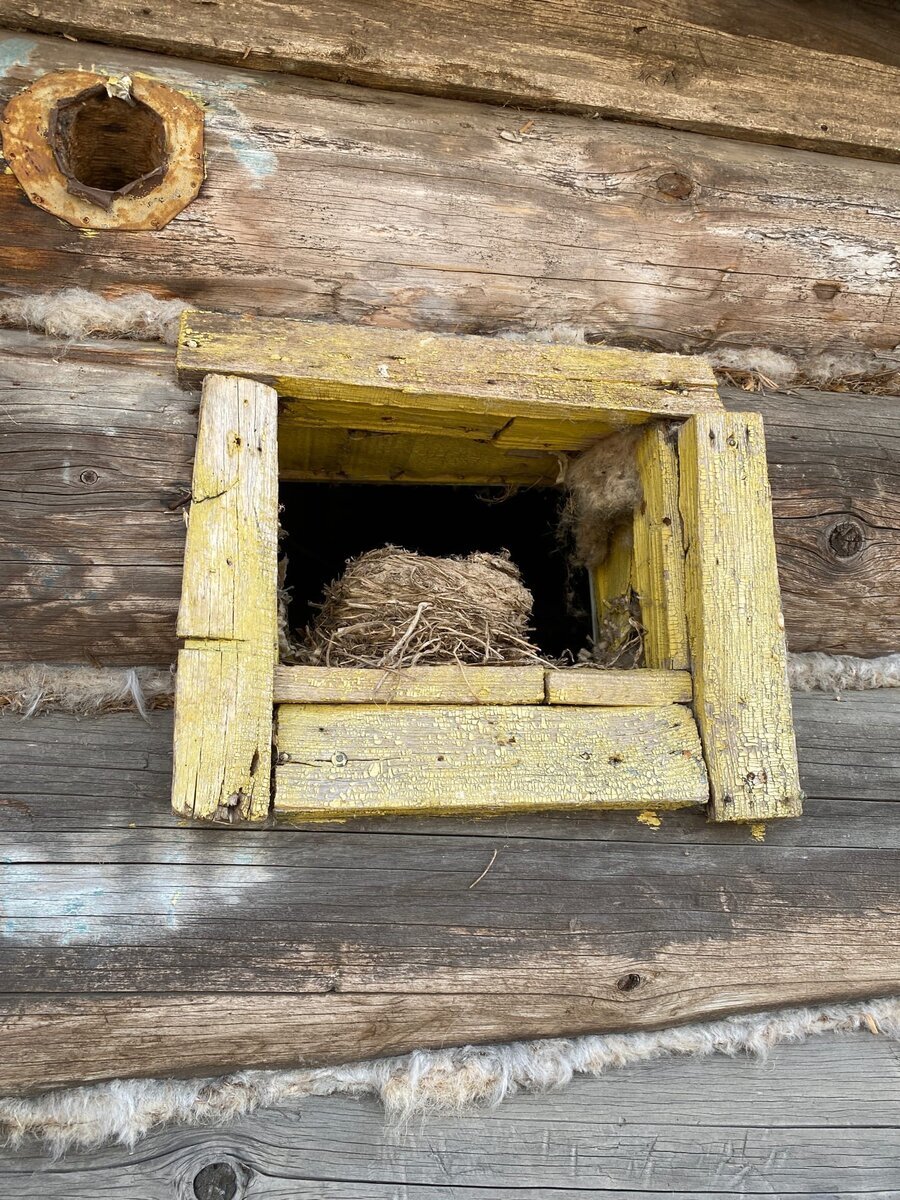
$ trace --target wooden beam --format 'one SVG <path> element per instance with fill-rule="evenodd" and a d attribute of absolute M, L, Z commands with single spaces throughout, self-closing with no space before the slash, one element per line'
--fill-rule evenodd
<path fill-rule="evenodd" d="M 269 813 L 274 670 L 277 659 L 277 397 L 269 387 L 251 381 L 212 375 L 204 380 L 177 633 L 187 641 L 178 658 L 172 806 L 181 816 L 218 821 L 264 820 Z"/>
<path fill-rule="evenodd" d="M 438 435 L 425 438 L 415 435 L 305 425 L 285 418 L 279 426 L 279 477 L 291 481 L 343 481 L 368 482 L 556 486 L 561 473 L 561 460 L 555 453 L 536 450 L 511 450 L 493 443 Z"/>
<path fill-rule="evenodd" d="M 638 443 L 636 450 L 637 466 L 644 496 L 633 521 L 633 550 L 632 583 L 640 603 L 644 661 L 648 667 L 682 671 L 690 665 L 685 610 L 684 540 L 679 503 L 678 463 L 674 440 L 675 431 L 656 425 L 647 430 Z"/>
<path fill-rule="evenodd" d="M 4 937 L 0 946 L 0 1093 L 136 1075 L 223 1074 L 235 1069 L 347 1061 L 421 1047 L 659 1026 L 748 1010 L 897 993 L 900 983 L 897 901 L 900 691 L 877 692 L 794 696 L 802 779 L 811 800 L 803 822 L 774 822 L 761 832 L 734 825 L 710 825 L 699 810 L 661 813 L 658 826 L 629 812 L 510 815 L 496 821 L 403 820 L 240 832 L 210 827 L 187 834 L 169 808 L 172 716 L 167 712 L 86 719 L 50 714 L 32 722 L 0 713 L 0 757 L 3 761 Z"/>
<path fill-rule="evenodd" d="M 90 238 L 26 203 L 14 176 L 0 173 L 1 266 L 20 290 L 79 285 L 98 290 L 147 287 L 188 298 L 194 306 L 454 333 L 525 332 L 552 322 L 558 334 L 667 350 L 701 350 L 715 343 L 776 346 L 801 355 L 810 350 L 887 353 L 900 341 L 900 309 L 892 301 L 900 204 L 893 167 L 653 128 L 541 113 L 519 142 L 505 138 L 524 124 L 508 109 L 368 91 L 362 104 L 355 88 L 100 48 L 90 61 L 117 75 L 144 73 L 196 96 L 204 105 L 208 176 L 199 196 L 162 234 L 109 232 Z M 13 63 L 0 79 L 0 102 L 45 72 L 84 65 L 84 45 L 17 34 L 0 43 L 0 54 Z M 745 56 L 750 38 L 737 38 Z"/>
<path fill-rule="evenodd" d="M 601 670 L 588 668 L 550 669 L 546 671 L 546 696 L 548 704 L 599 706 L 649 706 L 691 702 L 693 691 L 690 673 L 682 670 L 622 669 Z"/>
<path fill-rule="evenodd" d="M 772 817 L 800 815 L 801 799 L 787 677 L 785 650 L 762 422 L 756 413 L 703 414 L 686 422 L 679 433 L 680 503 L 686 542 L 686 612 L 694 687 L 694 704 L 709 775 L 713 819 L 760 821 Z"/>
<path fill-rule="evenodd" d="M 642 423 L 657 417 L 678 417 L 721 408 L 711 368 L 702 358 L 587 347 L 507 342 L 496 338 L 452 336 L 206 312 L 187 311 L 182 318 L 177 360 L 180 379 L 190 385 L 212 372 L 249 377 L 271 385 L 282 399 L 282 419 L 309 425 L 443 435 L 493 442 L 514 449 L 576 450 L 627 423 Z"/>
<path fill-rule="evenodd" d="M 899 71 L 885 64 L 852 58 L 853 22 L 835 54 L 783 42 L 777 21 L 768 38 L 742 24 L 732 33 L 696 20 L 696 6 L 601 3 L 584 6 L 571 0 L 549 7 L 539 1 L 453 4 L 432 0 L 413 9 L 397 0 L 375 7 L 367 0 L 347 0 L 338 8 L 299 7 L 285 0 L 220 5 L 199 25 L 176 0 L 160 0 L 149 24 L 138 0 L 99 0 L 86 12 L 74 12 L 66 0 L 46 0 L 37 8 L 27 0 L 3 0 L 3 21 L 15 28 L 66 33 L 82 39 L 124 44 L 235 65 L 246 65 L 396 89 L 544 109 L 553 108 L 791 146 L 896 160 L 898 120 L 889 99 L 898 89 Z M 888 26 L 882 37 L 897 44 Z"/>
<path fill-rule="evenodd" d="M 7 587 L 0 601 L 0 661 L 20 660 L 25 645 L 35 660 L 100 662 L 106 665 L 171 664 L 177 651 L 175 628 L 184 550 L 184 506 L 189 498 L 195 436 L 197 396 L 176 386 L 171 349 L 124 340 L 65 342 L 22 331 L 0 330 L 0 481 L 5 538 L 0 543 L 0 567 Z M 725 404 L 740 411 L 751 407 L 764 415 L 779 567 L 789 648 L 874 655 L 900 646 L 900 446 L 895 397 L 811 392 L 763 395 L 725 388 Z M 540 471 L 557 471 L 555 456 L 516 452 L 519 463 L 536 462 Z M 477 460 L 489 447 L 471 440 L 446 439 Z"/>
<path fill-rule="evenodd" d="M 274 703 L 317 704 L 343 703 L 352 704 L 448 704 L 453 705 L 542 704 L 544 700 L 544 668 L 539 665 L 488 666 L 447 664 L 386 670 L 348 667 L 280 666 L 275 670 Z"/>
<path fill-rule="evenodd" d="M 680 704 L 635 708 L 449 707 L 395 707 L 356 705 L 281 705 L 277 712 L 275 812 L 281 819 L 330 820 L 369 815 L 490 814 L 559 809 L 674 808 L 705 803 L 709 792 L 693 715 Z"/>

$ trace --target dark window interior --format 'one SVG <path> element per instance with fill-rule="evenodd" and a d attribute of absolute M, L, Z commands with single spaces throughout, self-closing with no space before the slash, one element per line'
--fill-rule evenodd
<path fill-rule="evenodd" d="M 507 495 L 505 489 L 495 487 L 329 483 L 281 483 L 282 552 L 288 559 L 286 583 L 291 592 L 290 621 L 292 629 L 301 630 L 312 620 L 324 586 L 342 573 L 346 560 L 367 550 L 390 544 L 428 555 L 462 555 L 477 551 L 509 551 L 534 597 L 534 641 L 547 656 L 575 655 L 587 642 L 590 629 L 590 597 L 586 571 L 569 565 L 567 548 L 559 539 L 558 524 L 562 493 L 554 488 L 530 488 Z"/>

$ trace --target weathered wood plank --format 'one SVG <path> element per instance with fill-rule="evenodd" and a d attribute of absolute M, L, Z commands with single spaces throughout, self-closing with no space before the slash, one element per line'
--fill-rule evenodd
<path fill-rule="evenodd" d="M 193 1193 L 201 1200 L 218 1200 L 223 1193 L 205 1192 L 197 1174 L 210 1163 L 221 1162 L 223 1177 L 240 1180 L 236 1196 L 299 1200 L 395 1200 L 399 1162 L 402 1166 L 404 1195 L 417 1200 L 427 1195 L 469 1200 L 485 1195 L 530 1200 L 582 1194 L 624 1200 L 695 1200 L 699 1195 L 745 1198 L 749 1189 L 805 1200 L 848 1194 L 859 1200 L 883 1200 L 893 1192 L 897 1173 L 898 1065 L 891 1040 L 862 1034 L 851 1037 L 825 1036 L 801 1046 L 777 1047 L 763 1065 L 748 1058 L 672 1059 L 611 1071 L 541 1097 L 523 1096 L 508 1100 L 496 1111 L 411 1122 L 401 1133 L 385 1129 L 383 1115 L 374 1100 L 318 1097 L 293 1100 L 213 1130 L 179 1128 L 155 1132 L 142 1141 L 138 1154 L 117 1146 L 70 1154 L 54 1162 L 35 1145 L 0 1152 L 0 1185 L 17 1200 L 93 1200 L 108 1193 L 129 1200 L 166 1200 Z"/>
<path fill-rule="evenodd" d="M 121 340 L 62 343 L 32 334 L 3 330 L 0 334 L 0 481 L 6 538 L 0 545 L 0 566 L 8 586 L 0 604 L 0 659 L 21 659 L 24 646 L 36 661 L 99 661 L 105 664 L 170 663 L 176 655 L 175 623 L 184 549 L 183 507 L 189 497 L 198 399 L 175 386 L 171 350 Z M 756 409 L 764 414 L 780 576 L 789 647 L 872 655 L 900 646 L 900 443 L 895 398 L 814 392 L 765 396 L 724 388 L 725 404 L 738 409 Z M 559 463 L 539 457 L 533 460 L 555 482 Z M 477 455 L 487 448 L 470 440 L 450 439 Z"/>
<path fill-rule="evenodd" d="M 175 621 L 181 585 L 184 538 L 183 504 L 189 496 L 196 431 L 196 397 L 176 386 L 170 349 L 122 341 L 90 343 L 85 352 L 32 334 L 2 331 L 0 339 L 0 498 L 4 535 L 0 542 L 0 571 L 4 580 L 0 642 L 0 658 L 90 662 L 117 665 L 172 662 L 175 655 Z"/>
<path fill-rule="evenodd" d="M 701 349 L 715 342 L 809 348 L 889 350 L 900 341 L 900 314 L 891 301 L 898 272 L 896 228 L 900 206 L 893 167 L 663 130 L 542 113 L 520 143 L 499 137 L 525 124 L 505 109 L 370 91 L 97 47 L 89 60 L 117 75 L 144 71 L 201 99 L 205 108 L 208 178 L 200 195 L 162 234 L 114 233 L 89 238 L 24 202 L 14 177 L 0 174 L 0 219 L 6 232 L 0 262 L 19 287 L 151 285 L 188 297 L 195 306 L 465 333 L 531 328 L 548 320 L 582 327 L 590 337 L 670 350 Z M 86 54 L 81 44 L 17 36 L 5 44 L 11 65 L 0 81 L 2 99 L 47 70 L 78 67 Z"/>
<path fill-rule="evenodd" d="M 801 799 L 793 729 L 762 420 L 756 413 L 703 414 L 685 423 L 678 434 L 679 500 L 685 535 L 686 612 L 694 689 L 694 704 L 709 775 L 712 814 L 714 820 L 753 820 L 800 815 Z"/>
<path fill-rule="evenodd" d="M 685 609 L 684 538 L 679 505 L 679 470 L 672 429 L 654 425 L 640 438 L 636 450 L 637 466 L 644 496 L 633 521 L 633 547 L 632 584 L 640 602 L 644 663 L 651 668 L 683 670 L 690 664 Z"/>
<path fill-rule="evenodd" d="M 627 423 L 639 424 L 661 417 L 680 417 L 721 408 L 712 371 L 704 359 L 695 356 L 650 354 L 604 348 L 507 342 L 496 338 L 451 336 L 196 311 L 187 311 L 183 316 L 176 360 L 181 381 L 195 384 L 212 371 L 255 379 L 274 387 L 282 399 L 282 420 L 304 424 L 428 434 L 437 433 L 495 443 L 513 449 L 577 450 Z"/>
<path fill-rule="evenodd" d="M 682 704 L 635 708 L 593 708 L 507 707 L 347 706 L 323 705 L 279 705 L 276 736 L 275 814 L 284 819 L 331 820 L 361 815 L 484 813 L 491 815 L 556 808 L 676 807 L 706 803 L 709 793 L 694 717 Z"/>
<path fill-rule="evenodd" d="M 760 1006 L 896 991 L 900 983 L 897 907 L 897 824 L 892 818 L 900 769 L 895 733 L 900 693 L 797 697 L 797 725 L 807 791 L 856 797 L 849 801 L 813 801 L 803 822 L 777 822 L 759 843 L 745 828 L 708 826 L 697 812 L 662 814 L 658 828 L 624 814 L 503 818 L 502 822 L 423 821 L 310 831 L 180 830 L 168 808 L 171 713 L 153 713 L 149 725 L 136 717 L 0 719 L 5 786 L 2 800 L 4 912 L 0 975 L 4 1021 L 3 1090 L 135 1072 L 224 1071 L 231 1066 L 333 1060 L 421 1045 L 641 1026 Z M 623 993 L 616 981 L 634 973 L 641 984 Z"/>
<path fill-rule="evenodd" d="M 601 670 L 585 669 L 548 669 L 546 673 L 546 696 L 549 704 L 572 705 L 631 706 L 690 703 L 693 693 L 691 675 L 686 671 L 644 669 L 634 670 L 619 669 Z"/>
<path fill-rule="evenodd" d="M 698 21 L 692 7 L 599 2 L 587 8 L 570 0 L 550 7 L 537 1 L 451 4 L 436 0 L 411 8 L 398 0 L 375 6 L 365 0 L 347 0 L 336 8 L 298 7 L 287 0 L 221 4 L 200 24 L 173 0 L 158 0 L 151 23 L 136 0 L 101 0 L 83 14 L 61 0 L 34 7 L 26 0 L 4 0 L 0 15 L 9 25 L 203 58 L 412 91 L 579 112 L 755 140 L 893 160 L 897 151 L 897 117 L 887 98 L 897 90 L 898 71 L 881 62 L 860 62 L 843 45 L 833 54 L 749 33 L 745 23 L 733 34 Z"/>
<path fill-rule="evenodd" d="M 277 396 L 270 387 L 248 380 L 209 374 L 203 386 L 177 631 L 187 641 L 179 653 L 176 683 L 172 806 L 179 815 L 216 821 L 264 820 L 269 814 L 274 670 L 278 657 L 277 572 L 278 508 L 277 447 Z"/>
<path fill-rule="evenodd" d="M 542 704 L 545 696 L 544 668 L 539 665 L 491 667 L 457 664 L 383 670 L 368 668 L 336 668 L 280 665 L 275 672 L 274 703 L 457 704 Z"/>
<path fill-rule="evenodd" d="M 339 481 L 345 479 L 363 482 L 529 485 L 555 486 L 559 481 L 560 461 L 557 455 L 532 450 L 516 451 L 488 442 L 436 435 L 425 438 L 415 435 L 301 425 L 285 419 L 279 427 L 279 474 L 281 479 L 292 481 Z"/>

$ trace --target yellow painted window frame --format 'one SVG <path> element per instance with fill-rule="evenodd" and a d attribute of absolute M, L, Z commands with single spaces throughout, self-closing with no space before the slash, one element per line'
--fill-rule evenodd
<path fill-rule="evenodd" d="M 339 819 L 375 812 L 496 812 L 549 808 L 671 807 L 707 802 L 713 820 L 762 820 L 799 814 L 800 802 L 762 425 L 759 415 L 723 411 L 708 366 L 700 359 L 580 347 L 560 347 L 188 312 L 179 343 L 180 377 L 203 385 L 180 614 L 173 807 L 185 817 L 231 823 L 261 823 L 274 813 L 286 819 Z M 646 668 L 634 671 L 545 671 L 542 667 L 428 668 L 392 673 L 282 667 L 277 654 L 278 477 L 444 482 L 553 482 L 562 457 L 629 423 L 645 425 L 637 453 L 644 498 L 631 523 L 614 532 L 609 557 L 591 580 L 598 606 L 633 590 L 640 599 Z M 341 745 L 384 748 L 351 762 Z M 451 753 L 431 754 L 439 740 Z M 273 772 L 273 727 L 279 748 Z"/>

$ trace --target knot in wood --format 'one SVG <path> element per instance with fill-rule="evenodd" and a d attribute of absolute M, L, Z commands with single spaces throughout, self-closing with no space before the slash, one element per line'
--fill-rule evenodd
<path fill-rule="evenodd" d="M 864 548 L 866 539 L 863 527 L 855 520 L 850 519 L 841 521 L 832 527 L 827 536 L 828 545 L 835 557 L 844 560 L 856 557 Z"/>

